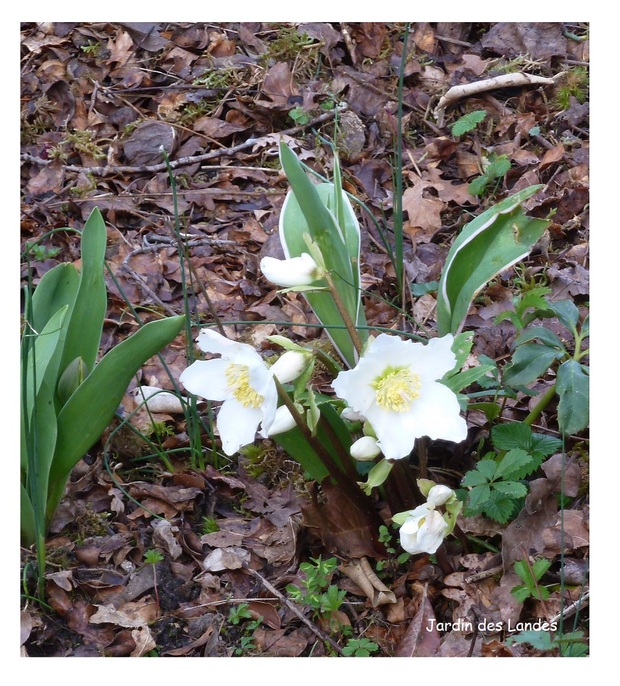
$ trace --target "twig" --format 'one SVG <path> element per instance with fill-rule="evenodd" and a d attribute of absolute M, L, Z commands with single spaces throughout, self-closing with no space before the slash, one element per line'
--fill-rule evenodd
<path fill-rule="evenodd" d="M 554 85 L 563 74 L 563 71 L 552 78 L 548 78 L 525 73 L 517 73 L 505 74 L 494 77 L 452 87 L 447 92 L 440 100 L 434 111 L 434 115 L 440 126 L 443 126 L 443 122 L 445 111 L 448 107 L 463 98 L 493 89 L 525 86 L 530 85 Z"/>
<path fill-rule="evenodd" d="M 174 169 L 179 167 L 198 163 L 225 156 L 231 156 L 243 150 L 265 143 L 270 142 L 274 134 L 270 134 L 259 138 L 251 138 L 240 144 L 227 148 L 215 150 L 205 154 L 185 157 L 170 161 L 170 167 Z M 65 165 L 65 171 L 76 172 L 82 172 L 100 177 L 118 174 L 147 173 L 157 173 L 167 169 L 166 162 L 153 165 L 131 166 L 124 166 L 84 167 L 76 165 Z M 330 120 L 336 116 L 336 112 L 340 112 L 345 108 L 341 107 L 324 113 L 304 124 L 279 132 L 278 135 L 293 135 L 305 129 L 310 128 Z M 20 159 L 42 166 L 48 166 L 54 160 L 46 160 L 23 152 Z"/>
<path fill-rule="evenodd" d="M 309 620 L 293 602 L 281 593 L 268 581 L 259 573 L 248 566 L 245 562 L 243 565 L 245 571 L 260 581 L 263 586 L 283 603 L 321 640 L 329 644 L 338 654 L 342 656 L 343 652 L 339 645 L 327 634 Z"/>

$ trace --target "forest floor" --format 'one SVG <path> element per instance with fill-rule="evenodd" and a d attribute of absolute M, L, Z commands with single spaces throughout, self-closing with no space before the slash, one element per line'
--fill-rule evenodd
<path fill-rule="evenodd" d="M 345 190 L 362 201 L 362 282 L 367 323 L 378 330 L 435 333 L 435 291 L 428 285 L 439 280 L 450 243 L 468 221 L 510 194 L 533 184 L 545 185 L 526 205 L 530 216 L 552 219 L 548 229 L 527 258 L 495 278 L 474 302 L 464 327 L 475 334 L 473 353 L 501 364 L 510 356 L 516 330 L 513 321 L 495 317 L 514 308 L 514 297 L 536 287 L 547 287 L 550 301 L 572 300 L 584 317 L 589 307 L 589 46 L 587 24 L 412 23 L 404 66 L 402 102 L 404 270 L 414 296 L 402 302 L 391 257 L 378 227 L 393 227 L 395 135 L 398 130 L 398 89 L 406 24 L 356 23 L 260 24 L 24 23 L 21 28 L 21 193 L 22 279 L 30 271 L 34 284 L 57 263 L 79 261 L 79 232 L 95 207 L 103 213 L 108 233 L 108 310 L 102 338 L 102 356 L 137 328 L 134 310 L 145 320 L 183 313 L 183 278 L 173 230 L 175 211 L 170 181 L 159 147 L 165 146 L 178 187 L 178 213 L 188 241 L 193 290 L 189 301 L 195 331 L 217 320 L 229 337 L 250 344 L 268 358 L 278 350 L 266 337 L 283 333 L 302 345 L 326 341 L 301 293 L 280 293 L 258 270 L 262 256 L 282 257 L 277 225 L 288 185 L 278 158 L 278 143 L 284 140 L 307 165 L 331 179 L 335 130 Z M 49 532 L 45 605 L 35 601 L 34 551 L 22 549 L 22 654 L 30 656 L 319 656 L 331 655 L 416 656 L 534 656 L 585 653 L 588 639 L 588 431 L 566 437 L 560 462 L 554 454 L 529 478 L 544 505 L 525 507 L 504 523 L 480 515 L 460 519 L 468 542 L 448 537 L 441 556 L 403 556 L 384 501 L 374 502 L 384 522 L 385 556 L 369 545 L 352 557 L 346 512 L 309 483 L 300 466 L 268 440 L 232 458 L 221 453 L 217 437 L 204 436 L 204 462 L 191 459 L 183 414 L 159 413 L 155 426 L 144 411 L 131 420 L 161 446 L 165 461 L 124 427 L 112 426 L 76 467 Z M 469 438 L 461 445 L 431 445 L 427 465 L 432 478 L 457 489 L 490 434 L 488 416 L 475 409 L 468 414 Z M 123 400 L 123 411 L 130 414 L 139 384 L 170 389 L 187 365 L 183 335 L 144 366 Z M 469 94 L 438 111 L 438 102 L 451 86 L 522 72 L 550 80 Z M 512 563 L 526 553 L 551 563 L 540 582 L 549 592 L 518 600 L 511 591 L 520 582 Z M 518 393 L 502 406 L 502 421 L 522 421 L 551 382 L 548 373 L 535 383 L 532 394 Z M 350 569 L 361 566 L 377 573 L 386 591 L 366 593 Z M 549 404 L 533 429 L 558 438 L 557 403 Z M 540 637 L 545 622 L 574 634 L 570 647 Z M 459 136 L 450 128 L 463 115 L 478 112 L 485 116 Z M 310 589 L 308 568 L 325 570 L 325 586 Z M 318 593 L 318 604 L 291 593 L 290 584 Z M 509 640 L 520 629 L 539 631 L 531 643 Z M 419 467 L 414 454 L 406 467 L 417 476 Z M 564 490 L 559 501 L 560 463 Z"/>

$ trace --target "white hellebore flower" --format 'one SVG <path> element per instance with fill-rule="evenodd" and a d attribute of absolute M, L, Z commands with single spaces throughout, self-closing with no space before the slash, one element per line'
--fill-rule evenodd
<path fill-rule="evenodd" d="M 202 329 L 197 339 L 198 347 L 205 352 L 219 354 L 221 359 L 196 360 L 180 374 L 180 381 L 188 391 L 206 399 L 223 402 L 217 417 L 217 426 L 225 454 L 232 455 L 241 447 L 253 442 L 260 424 L 262 436 L 267 435 L 276 417 L 277 395 L 273 369 L 269 369 L 259 354 L 249 345 L 232 341 L 209 329 Z"/>
<path fill-rule="evenodd" d="M 400 543 L 403 549 L 411 554 L 425 553 L 432 554 L 436 552 L 447 533 L 449 525 L 438 511 L 425 504 L 417 507 L 409 513 L 409 517 L 405 521 L 400 528 Z"/>
<path fill-rule="evenodd" d="M 451 349 L 453 338 L 451 334 L 430 340 L 427 345 L 381 333 L 369 346 L 354 369 L 341 372 L 332 384 L 337 396 L 346 401 L 350 408 L 364 416 L 370 423 L 377 437 L 379 446 L 387 459 L 403 458 L 411 452 L 416 438 L 427 436 L 432 439 L 444 439 L 459 443 L 466 438 L 467 426 L 461 415 L 457 396 L 446 386 L 437 381 L 456 365 L 456 358 Z"/>
<path fill-rule="evenodd" d="M 350 448 L 350 453 L 353 458 L 359 461 L 371 461 L 380 454 L 381 451 L 377 443 L 376 439 L 370 436 L 363 436 L 353 443 Z"/>
<path fill-rule="evenodd" d="M 298 257 L 294 257 L 289 259 L 281 260 L 271 257 L 265 257 L 261 259 L 260 268 L 266 278 L 273 283 L 284 288 L 309 285 L 322 278 L 323 273 L 313 258 L 307 253 L 303 253 Z"/>

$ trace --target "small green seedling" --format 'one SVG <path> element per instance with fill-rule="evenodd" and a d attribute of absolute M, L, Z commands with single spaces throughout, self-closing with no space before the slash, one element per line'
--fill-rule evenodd
<path fill-rule="evenodd" d="M 366 638 L 362 638 L 358 639 L 349 639 L 346 646 L 342 650 L 344 656 L 363 657 L 367 657 L 378 650 L 379 646 L 372 641 Z"/>
<path fill-rule="evenodd" d="M 550 595 L 548 588 L 539 584 L 539 582 L 546 573 L 551 565 L 551 560 L 541 558 L 530 564 L 529 560 L 525 559 L 515 562 L 514 569 L 524 583 L 514 587 L 511 591 L 512 595 L 518 600 L 522 602 L 531 597 L 537 600 L 543 601 L 548 599 Z"/>

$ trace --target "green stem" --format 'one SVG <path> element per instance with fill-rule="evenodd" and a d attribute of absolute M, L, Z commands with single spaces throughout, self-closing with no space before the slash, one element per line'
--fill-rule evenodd
<path fill-rule="evenodd" d="M 554 398 L 556 391 L 556 387 L 554 383 L 541 395 L 535 406 L 523 421 L 523 423 L 531 426 L 538 418 L 549 403 Z"/>
<path fill-rule="evenodd" d="M 354 323 L 351 318 L 349 313 L 333 281 L 331 274 L 326 273 L 325 276 L 330 292 L 347 330 L 357 353 L 361 356 L 363 347 L 363 344 Z"/>

